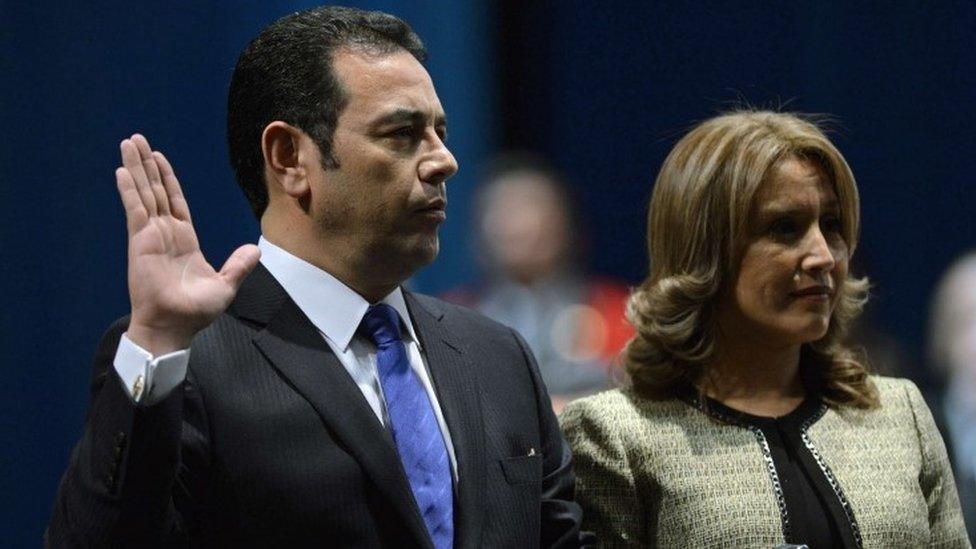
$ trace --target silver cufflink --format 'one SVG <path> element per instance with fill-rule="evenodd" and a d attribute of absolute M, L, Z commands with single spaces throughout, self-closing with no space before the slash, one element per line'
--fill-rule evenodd
<path fill-rule="evenodd" d="M 140 373 L 137 377 L 133 385 L 132 391 L 134 400 L 138 401 L 140 398 L 144 389 L 144 377 Z"/>

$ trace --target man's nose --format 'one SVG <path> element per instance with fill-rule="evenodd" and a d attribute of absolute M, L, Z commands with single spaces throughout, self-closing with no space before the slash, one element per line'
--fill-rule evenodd
<path fill-rule="evenodd" d="M 459 166 L 454 156 L 440 137 L 434 136 L 433 147 L 420 163 L 418 168 L 420 180 L 433 185 L 437 185 L 444 182 L 457 173 Z"/>

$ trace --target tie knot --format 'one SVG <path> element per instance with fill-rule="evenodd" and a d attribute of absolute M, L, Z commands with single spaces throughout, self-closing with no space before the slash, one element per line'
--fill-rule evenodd
<path fill-rule="evenodd" d="M 392 343 L 401 341 L 400 317 L 396 310 L 389 305 L 382 303 L 368 307 L 357 331 L 362 335 L 368 338 L 378 347 L 386 347 Z"/>

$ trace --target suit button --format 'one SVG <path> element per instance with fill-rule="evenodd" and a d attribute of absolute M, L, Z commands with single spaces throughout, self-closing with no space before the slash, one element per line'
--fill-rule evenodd
<path fill-rule="evenodd" d="M 114 473 L 110 473 L 106 478 L 106 482 L 110 488 L 114 488 L 115 484 L 115 477 Z"/>
<path fill-rule="evenodd" d="M 116 446 L 120 446 L 124 443 L 126 436 L 125 432 L 121 431 L 116 434 L 115 438 Z"/>
<path fill-rule="evenodd" d="M 119 445 L 116 445 L 113 450 L 116 460 L 116 462 L 118 462 L 122 455 L 123 451 L 123 446 Z"/>

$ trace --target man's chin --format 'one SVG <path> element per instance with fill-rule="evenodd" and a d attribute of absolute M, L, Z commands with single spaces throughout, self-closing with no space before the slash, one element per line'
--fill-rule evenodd
<path fill-rule="evenodd" d="M 435 236 L 430 242 L 419 250 L 418 267 L 419 268 L 426 266 L 434 262 L 439 253 L 439 239 Z"/>
<path fill-rule="evenodd" d="M 439 240 L 435 237 L 427 242 L 418 242 L 404 250 L 400 250 L 401 264 L 406 272 L 407 277 L 412 276 L 416 271 L 429 265 L 437 258 L 439 251 Z"/>

